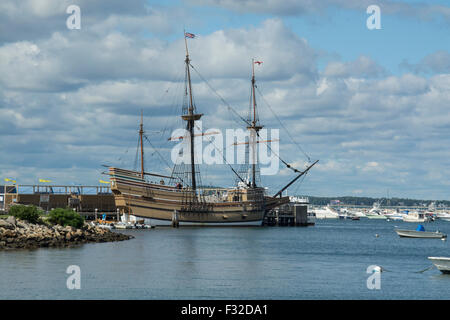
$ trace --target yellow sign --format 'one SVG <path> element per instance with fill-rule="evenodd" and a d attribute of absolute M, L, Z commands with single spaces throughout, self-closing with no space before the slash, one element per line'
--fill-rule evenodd
<path fill-rule="evenodd" d="M 39 179 L 39 182 L 45 182 L 43 183 L 47 182 L 51 182 L 51 180 Z"/>
<path fill-rule="evenodd" d="M 109 184 L 110 184 L 110 182 L 102 180 L 99 180 L 100 183 Z"/>
<path fill-rule="evenodd" d="M 3 179 L 7 182 L 11 182 L 16 183 L 16 181 L 8 178 Z"/>

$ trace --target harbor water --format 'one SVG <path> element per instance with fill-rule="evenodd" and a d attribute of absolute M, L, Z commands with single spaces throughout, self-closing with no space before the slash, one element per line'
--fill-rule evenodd
<path fill-rule="evenodd" d="M 71 248 L 48 248 L 0 252 L 0 299 L 434 299 L 450 299 L 450 275 L 444 275 L 434 268 L 423 272 L 419 272 L 431 266 L 428 256 L 450 256 L 449 242 L 436 239 L 416 239 L 400 238 L 394 231 L 395 226 L 414 230 L 418 224 L 393 221 L 363 219 L 359 221 L 345 220 L 318 220 L 313 227 L 186 228 L 157 228 L 149 230 L 125 230 L 120 232 L 132 234 L 136 239 L 121 242 L 86 244 Z M 69 276 L 65 270 L 72 265 L 80 266 L 81 289 L 68 290 L 66 282 Z M 372 265 L 381 266 L 384 270 L 380 276 L 380 289 L 368 289 L 367 280 L 372 274 L 367 273 L 367 268 Z M 424 224 L 428 232 L 438 230 L 450 234 L 450 222 L 438 221 Z"/>

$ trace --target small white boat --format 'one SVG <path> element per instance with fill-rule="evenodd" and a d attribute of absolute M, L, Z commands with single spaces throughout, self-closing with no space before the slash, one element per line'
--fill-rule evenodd
<path fill-rule="evenodd" d="M 401 221 L 403 220 L 403 216 L 399 215 L 392 215 L 388 216 L 386 215 L 387 220 L 392 221 Z"/>
<path fill-rule="evenodd" d="M 437 268 L 439 270 L 443 273 L 448 274 L 450 274 L 450 257 L 428 257 L 428 259 L 432 261 L 432 262 Z"/>
<path fill-rule="evenodd" d="M 335 219 L 339 218 L 339 216 L 338 212 L 329 206 L 328 206 L 321 208 L 317 208 L 313 210 L 317 219 Z"/>
<path fill-rule="evenodd" d="M 407 214 L 403 215 L 403 221 L 406 222 L 424 222 L 429 221 L 428 217 L 423 213 L 414 211 L 415 212 L 408 212 Z"/>
<path fill-rule="evenodd" d="M 438 231 L 433 232 L 425 231 L 423 228 L 423 226 L 419 226 L 417 230 L 411 230 L 395 229 L 395 231 L 400 237 L 417 238 L 429 238 L 440 239 L 444 239 L 448 236 Z"/>
<path fill-rule="evenodd" d="M 396 211 L 390 210 L 392 211 L 388 211 L 384 212 L 385 217 L 389 220 L 395 221 L 399 221 L 403 220 L 403 218 L 404 214 Z"/>
<path fill-rule="evenodd" d="M 136 229 L 148 229 L 152 228 L 152 226 L 145 224 L 138 223 L 136 224 L 135 225 Z"/>
<path fill-rule="evenodd" d="M 115 224 L 115 228 L 118 229 L 131 229 L 134 227 L 131 225 L 126 223 L 120 222 L 119 222 Z"/>
<path fill-rule="evenodd" d="M 97 227 L 104 229 L 110 230 L 114 229 L 114 225 L 110 224 L 98 224 Z"/>
<path fill-rule="evenodd" d="M 446 221 L 450 221 L 450 213 L 446 212 L 437 212 L 436 214 L 436 218 L 440 220 Z"/>

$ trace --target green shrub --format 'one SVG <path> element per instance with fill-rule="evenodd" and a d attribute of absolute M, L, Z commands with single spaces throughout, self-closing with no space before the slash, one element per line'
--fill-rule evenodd
<path fill-rule="evenodd" d="M 76 212 L 71 209 L 56 208 L 50 211 L 47 221 L 53 224 L 57 224 L 63 226 L 71 226 L 76 228 L 80 228 L 83 226 L 84 222 L 84 218 L 81 216 Z"/>
<path fill-rule="evenodd" d="M 9 211 L 9 215 L 11 215 L 21 220 L 25 220 L 31 223 L 37 223 L 39 220 L 41 211 L 35 206 L 18 205 L 14 205 L 10 207 Z"/>

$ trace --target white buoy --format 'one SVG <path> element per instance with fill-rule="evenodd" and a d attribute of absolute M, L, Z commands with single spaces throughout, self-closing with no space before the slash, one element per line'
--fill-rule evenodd
<path fill-rule="evenodd" d="M 379 266 L 375 266 L 373 269 L 373 271 L 378 272 L 382 272 L 382 268 Z"/>

